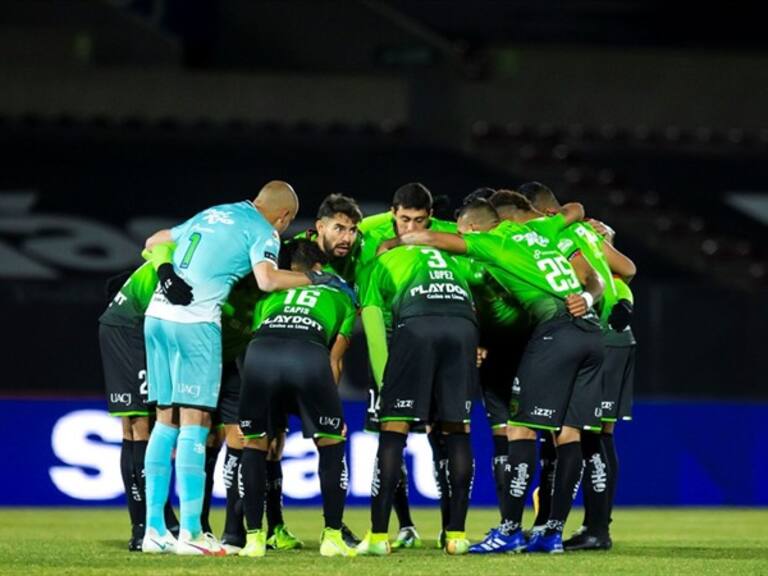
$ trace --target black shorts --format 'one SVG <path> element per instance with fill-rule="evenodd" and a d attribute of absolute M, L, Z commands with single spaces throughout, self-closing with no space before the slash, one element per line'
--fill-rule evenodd
<path fill-rule="evenodd" d="M 603 379 L 602 420 L 605 422 L 628 421 L 632 420 L 632 408 L 636 350 L 636 345 L 619 347 L 606 346 L 604 350 L 604 359 L 602 367 Z"/>
<path fill-rule="evenodd" d="M 313 341 L 267 336 L 259 336 L 252 340 L 246 352 L 240 402 L 240 426 L 244 436 L 254 438 L 272 435 L 273 431 L 285 426 L 287 413 L 297 414 L 301 418 L 304 436 L 308 438 L 326 437 L 343 439 L 344 422 L 341 402 L 331 369 L 328 349 Z"/>
<path fill-rule="evenodd" d="M 599 431 L 601 426 L 602 376 L 603 344 L 599 327 L 583 320 L 574 319 L 569 316 L 561 316 L 543 323 L 535 328 L 523 354 L 518 373 L 513 382 L 509 424 L 548 430 L 557 430 L 564 426 Z"/>
<path fill-rule="evenodd" d="M 147 403 L 146 361 L 143 329 L 99 324 L 99 339 L 109 413 L 118 416 L 148 416 L 151 410 Z"/>
<path fill-rule="evenodd" d="M 469 422 L 472 401 L 477 389 L 476 351 L 478 342 L 477 329 L 474 323 L 465 318 L 440 316 L 424 316 L 406 319 L 399 323 L 394 331 L 381 394 L 380 409 L 380 421 L 455 422 Z"/>
<path fill-rule="evenodd" d="M 233 361 L 223 364 L 222 369 L 222 379 L 217 408 L 215 412 L 212 416 L 214 427 L 222 425 L 239 424 L 239 412 L 241 381 L 240 373 L 237 363 Z"/>
<path fill-rule="evenodd" d="M 488 350 L 488 354 L 479 371 L 479 379 L 483 402 L 490 426 L 494 429 L 506 426 L 509 419 L 509 410 L 511 398 L 511 389 L 512 381 L 517 372 L 527 340 L 512 331 L 505 332 L 501 330 L 481 331 L 480 337 L 481 345 Z"/>

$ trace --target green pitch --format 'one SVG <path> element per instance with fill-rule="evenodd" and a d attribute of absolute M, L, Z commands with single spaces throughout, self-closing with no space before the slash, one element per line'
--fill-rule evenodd
<path fill-rule="evenodd" d="M 571 553 L 560 556 L 520 555 L 449 557 L 431 547 L 438 531 L 437 511 L 433 509 L 415 509 L 414 518 L 423 538 L 428 540 L 429 549 L 397 552 L 386 558 L 327 559 L 319 556 L 317 539 L 322 527 L 320 510 L 291 508 L 286 511 L 287 524 L 308 546 L 303 551 L 273 552 L 263 559 L 151 556 L 127 552 L 128 527 L 127 512 L 121 509 L 0 509 L 0 575 L 69 574 L 118 574 L 122 576 L 192 574 L 253 575 L 349 574 L 372 576 L 394 574 L 417 575 L 460 574 L 536 575 L 689 574 L 768 574 L 768 510 L 700 509 L 621 509 L 616 511 L 613 531 L 614 549 L 607 553 Z M 497 520 L 496 512 L 486 509 L 470 510 L 468 527 L 471 540 L 477 540 Z M 359 536 L 367 528 L 368 510 L 360 508 L 347 510 L 346 522 Z M 581 510 L 575 510 L 567 533 L 576 527 L 581 517 Z M 215 528 L 222 527 L 222 511 L 216 510 L 212 519 Z"/>

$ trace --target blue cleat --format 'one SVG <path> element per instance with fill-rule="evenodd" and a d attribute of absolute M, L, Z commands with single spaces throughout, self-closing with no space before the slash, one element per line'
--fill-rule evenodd
<path fill-rule="evenodd" d="M 498 528 L 493 528 L 487 534 L 483 541 L 469 547 L 469 553 L 474 554 L 514 553 L 520 552 L 526 549 L 526 540 L 522 530 L 518 529 L 507 535 L 503 534 Z"/>
<path fill-rule="evenodd" d="M 525 550 L 526 552 L 533 553 L 547 553 L 554 554 L 563 553 L 564 551 L 562 540 L 562 534 L 558 532 L 547 534 L 544 532 L 535 532 L 532 536 Z"/>

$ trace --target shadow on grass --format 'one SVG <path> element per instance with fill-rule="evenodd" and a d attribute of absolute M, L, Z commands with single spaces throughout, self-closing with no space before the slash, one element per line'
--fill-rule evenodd
<path fill-rule="evenodd" d="M 128 551 L 127 544 L 127 540 L 113 539 L 106 540 L 99 540 L 99 545 L 104 548 L 115 549 L 126 552 Z"/>
<path fill-rule="evenodd" d="M 729 549 L 718 547 L 694 546 L 649 546 L 623 545 L 615 548 L 615 554 L 623 556 L 636 556 L 650 558 L 692 559 L 707 560 L 763 560 L 768 561 L 768 548 L 754 547 L 755 548 L 741 547 Z"/>

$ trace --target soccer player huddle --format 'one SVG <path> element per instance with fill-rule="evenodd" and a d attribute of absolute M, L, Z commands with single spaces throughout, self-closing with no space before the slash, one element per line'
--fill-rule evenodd
<path fill-rule="evenodd" d="M 615 421 L 630 420 L 635 341 L 630 326 L 634 299 L 628 285 L 635 273 L 634 263 L 613 246 L 613 229 L 587 218 L 580 203 L 561 205 L 548 187 L 534 181 L 512 190 L 477 189 L 465 198 L 454 222 L 434 218 L 430 190 L 416 182 L 397 189 L 389 212 L 364 217 L 354 199 L 334 193 L 321 203 L 314 229 L 280 242 L 299 209 L 298 197 L 287 182 L 266 183 L 254 200 L 216 206 L 146 240 L 145 263 L 128 277 L 111 282 L 114 297 L 100 319 L 100 338 L 110 412 L 123 418 L 121 466 L 133 529 L 129 549 L 155 554 L 264 556 L 267 550 L 299 548 L 303 545 L 282 520 L 281 459 L 289 414 L 300 416 L 304 436 L 315 441 L 325 524 L 319 543 L 321 556 L 388 555 L 392 549 L 424 546 L 409 514 L 403 451 L 409 433 L 427 433 L 432 450 L 443 525 L 437 544 L 450 555 L 610 549 L 609 527 L 618 471 L 613 435 Z M 371 489 L 371 528 L 360 541 L 342 521 L 348 483 L 345 449 L 346 429 L 338 389 L 345 353 L 358 315 L 365 331 L 372 377 L 365 428 L 379 436 Z M 474 401 L 483 401 L 495 446 L 492 466 L 501 521 L 474 545 L 466 538 L 465 525 L 475 468 L 470 439 L 470 412 Z M 213 536 L 208 517 L 214 463 L 223 442 L 226 446 L 223 477 L 227 492 L 225 528 L 221 540 Z M 582 529 L 563 542 L 562 531 L 581 483 L 586 511 Z M 533 493 L 536 517 L 530 530 L 523 527 L 523 513 L 539 460 L 539 486 Z M 180 503 L 179 521 L 168 503 L 174 456 Z M 389 542 L 389 522 L 393 507 L 401 525 L 395 541 Z"/>

